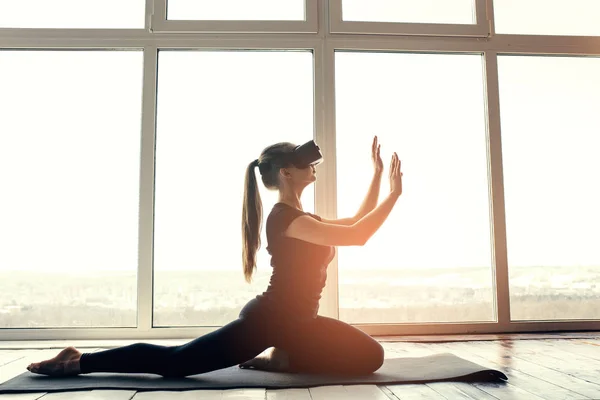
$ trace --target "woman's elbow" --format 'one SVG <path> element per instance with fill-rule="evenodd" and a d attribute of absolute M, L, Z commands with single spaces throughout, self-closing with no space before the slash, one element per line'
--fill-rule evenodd
<path fill-rule="evenodd" d="M 356 239 L 356 240 L 354 245 L 362 247 L 363 246 L 367 243 L 369 239 L 368 237 L 360 236 Z"/>
<path fill-rule="evenodd" d="M 368 242 L 370 235 L 367 234 L 364 229 L 361 229 L 355 226 L 354 227 L 352 245 L 357 246 L 363 246 Z"/>

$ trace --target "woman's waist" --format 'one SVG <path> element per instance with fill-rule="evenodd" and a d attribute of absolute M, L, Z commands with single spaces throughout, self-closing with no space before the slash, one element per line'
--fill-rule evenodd
<path fill-rule="evenodd" d="M 247 303 L 240 313 L 240 317 L 244 317 L 257 316 L 261 317 L 265 316 L 271 318 L 301 320 L 308 319 L 312 319 L 316 317 L 319 309 L 319 296 L 313 299 L 303 299 L 293 296 L 280 294 L 273 291 L 268 291 L 258 295 L 253 299 Z"/>

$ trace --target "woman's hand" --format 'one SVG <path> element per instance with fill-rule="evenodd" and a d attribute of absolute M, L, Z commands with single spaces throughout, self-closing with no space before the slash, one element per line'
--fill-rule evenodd
<path fill-rule="evenodd" d="M 390 192 L 398 196 L 402 195 L 402 181 L 401 162 L 398 157 L 395 151 L 391 159 L 389 176 L 390 180 Z"/>
<path fill-rule="evenodd" d="M 380 146 L 378 143 L 378 139 L 375 135 L 373 140 L 372 147 L 372 157 L 374 168 L 375 173 L 380 175 L 383 171 L 383 162 L 380 155 Z"/>

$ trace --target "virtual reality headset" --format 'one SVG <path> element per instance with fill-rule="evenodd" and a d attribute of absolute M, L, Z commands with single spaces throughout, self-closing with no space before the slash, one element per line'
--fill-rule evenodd
<path fill-rule="evenodd" d="M 297 146 L 292 153 L 290 153 L 288 161 L 293 164 L 297 168 L 303 169 L 312 165 L 316 165 L 320 164 L 323 160 L 323 156 L 318 145 L 316 144 L 314 140 L 310 140 L 304 144 Z"/>

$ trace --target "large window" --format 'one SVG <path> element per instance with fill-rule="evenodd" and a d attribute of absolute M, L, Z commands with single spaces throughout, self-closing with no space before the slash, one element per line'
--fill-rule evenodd
<path fill-rule="evenodd" d="M 0 0 L 0 28 L 102 28 L 106 29 L 113 28 L 144 28 L 144 0 L 105 0 L 101 1 L 87 0 Z"/>
<path fill-rule="evenodd" d="M 600 35 L 600 25 L 598 21 L 600 17 L 600 3 L 596 0 L 555 0 L 551 1 L 545 0 L 494 0 L 495 28 L 496 32 L 501 33 L 543 35 L 573 35 L 596 36 Z"/>
<path fill-rule="evenodd" d="M 289 20 L 305 20 L 305 0 L 289 0 L 285 1 L 275 0 L 214 0 L 208 1 L 186 0 L 167 0 L 167 18 L 173 20 Z"/>
<path fill-rule="evenodd" d="M 317 0 L 207 0 L 203 1 L 189 0 L 147 0 L 153 2 L 152 30 L 156 32 L 227 32 L 234 33 L 253 32 L 290 33 L 307 32 L 316 33 L 318 29 Z"/>
<path fill-rule="evenodd" d="M 600 126 L 597 115 L 600 105 L 600 58 L 532 57 L 513 57 L 499 58 L 500 98 L 505 178 L 508 254 L 510 277 L 511 317 L 516 320 L 597 319 L 600 302 L 600 228 L 600 162 L 597 155 L 600 145 Z"/>
<path fill-rule="evenodd" d="M 482 321 L 495 319 L 493 308 L 488 191 L 481 55 L 361 53 L 337 52 L 336 59 L 337 174 L 339 215 L 355 215 L 371 180 L 370 145 L 373 134 L 377 134 L 381 143 L 384 166 L 388 167 L 392 151 L 398 152 L 405 172 L 405 191 L 390 217 L 366 246 L 339 248 L 340 318 L 355 323 Z M 381 198 L 389 193 L 389 181 L 382 184 Z"/>
<path fill-rule="evenodd" d="M 159 55 L 157 133 L 154 325 L 222 325 L 237 317 L 242 306 L 255 295 L 265 290 L 271 270 L 264 226 L 262 232 L 262 247 L 258 254 L 258 273 L 251 286 L 246 283 L 242 272 L 241 231 L 242 199 L 245 168 L 268 145 L 285 141 L 301 144 L 313 138 L 313 61 L 311 52 L 266 52 L 162 51 Z M 260 172 L 256 169 L 265 220 L 278 197 L 277 192 L 266 190 L 260 179 Z M 314 210 L 314 192 L 312 184 L 303 193 L 303 203 L 309 212 Z"/>
<path fill-rule="evenodd" d="M 386 0 L 342 0 L 342 20 L 347 21 L 393 22 L 416 23 L 424 23 L 471 24 L 475 22 L 475 0 L 416 0 L 408 1 Z"/>
<path fill-rule="evenodd" d="M 141 87 L 142 52 L 32 51 L 1 51 L 0 56 L 0 184 L 2 191 L 0 201 L 0 327 L 71 327 L 76 326 L 115 327 L 136 326 L 136 285 L 138 221 Z"/>
<path fill-rule="evenodd" d="M 302 193 L 303 208 L 326 219 L 351 217 L 360 209 L 372 179 L 371 140 L 378 135 L 385 167 L 378 200 L 387 197 L 390 156 L 396 151 L 402 160 L 404 192 L 390 216 L 364 247 L 340 246 L 329 267 L 318 313 L 345 321 L 372 335 L 483 333 L 600 329 L 598 274 L 600 267 L 598 131 L 600 35 L 597 0 L 371 0 L 135 0 L 94 2 L 87 0 L 0 0 L 0 340 L 96 338 L 141 339 L 195 337 L 233 320 L 247 302 L 266 289 L 272 272 L 264 224 L 279 194 L 265 189 L 255 168 L 263 204 L 262 246 L 258 253 L 258 271 L 251 285 L 245 282 L 242 270 L 241 214 L 246 168 L 266 146 L 284 141 L 300 144 L 314 138 L 324 155 L 315 183 Z"/>

